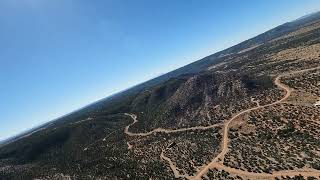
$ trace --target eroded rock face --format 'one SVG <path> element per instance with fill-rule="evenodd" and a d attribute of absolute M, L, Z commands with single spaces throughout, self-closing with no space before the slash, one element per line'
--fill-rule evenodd
<path fill-rule="evenodd" d="M 198 118 L 198 124 L 203 118 L 206 119 L 207 117 L 206 113 L 210 113 L 209 109 L 224 102 L 230 102 L 234 99 L 238 98 L 240 99 L 244 97 L 248 94 L 248 89 L 244 88 L 245 84 L 241 82 L 240 78 L 233 75 L 229 76 L 222 74 L 205 74 L 203 75 L 196 75 L 189 78 L 185 83 L 181 85 L 173 95 L 167 100 L 165 105 L 167 109 L 168 114 L 168 118 L 172 117 L 176 117 L 177 119 L 181 119 L 185 118 L 191 123 L 194 118 Z M 207 111 L 201 114 L 200 111 Z"/>
<path fill-rule="evenodd" d="M 242 82 L 240 78 L 233 75 L 219 74 L 205 74 L 203 75 L 195 75 L 189 78 L 184 84 L 180 86 L 174 94 L 168 101 L 169 105 L 173 104 L 173 105 L 177 104 L 181 107 L 185 107 L 193 103 L 193 99 L 197 100 L 198 96 L 201 103 L 207 102 L 206 103 L 214 102 L 220 99 L 228 99 L 235 96 L 247 96 L 247 90 L 245 86 L 244 82 Z"/>

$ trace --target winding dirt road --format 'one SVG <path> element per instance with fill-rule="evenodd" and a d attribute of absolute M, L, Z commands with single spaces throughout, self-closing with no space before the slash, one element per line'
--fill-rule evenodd
<path fill-rule="evenodd" d="M 176 178 L 184 178 L 192 180 L 198 180 L 207 173 L 209 169 L 214 168 L 220 169 L 232 173 L 246 176 L 255 177 L 264 177 L 269 178 L 283 176 L 296 176 L 296 175 L 320 177 L 320 171 L 313 169 L 307 169 L 287 171 L 278 171 L 271 174 L 263 173 L 257 173 L 249 172 L 225 166 L 218 162 L 223 159 L 228 150 L 228 145 L 229 141 L 228 137 L 229 127 L 230 123 L 235 119 L 240 116 L 251 111 L 275 105 L 283 102 L 290 96 L 292 91 L 291 88 L 286 85 L 281 83 L 280 79 L 283 77 L 295 74 L 314 70 L 320 68 L 319 66 L 314 68 L 307 69 L 286 73 L 280 75 L 275 78 L 274 83 L 277 87 L 285 91 L 284 97 L 277 101 L 270 104 L 264 105 L 259 105 L 253 108 L 248 109 L 240 112 L 227 121 L 223 124 L 217 124 L 209 126 L 200 126 L 188 128 L 174 129 L 166 129 L 158 128 L 146 133 L 134 133 L 129 131 L 130 126 L 131 126 L 137 122 L 137 116 L 133 114 L 125 114 L 133 119 L 132 123 L 125 127 L 125 133 L 129 136 L 147 136 L 157 132 L 172 133 L 185 131 L 196 130 L 203 130 L 212 128 L 223 125 L 224 128 L 223 133 L 222 148 L 220 153 L 208 164 L 202 166 L 195 176 L 184 175 L 179 173 L 178 169 L 170 159 L 164 155 L 164 150 L 161 154 L 160 157 L 168 162 Z"/>
<path fill-rule="evenodd" d="M 215 163 L 219 161 L 219 159 L 223 159 L 223 158 L 228 150 L 228 141 L 229 143 L 228 137 L 229 125 L 233 120 L 242 115 L 251 111 L 275 105 L 285 100 L 290 96 L 291 92 L 290 88 L 280 82 L 280 77 L 282 76 L 278 76 L 275 80 L 274 83 L 281 89 L 285 90 L 286 92 L 285 96 L 281 99 L 277 101 L 270 104 L 265 105 L 261 106 L 257 106 L 253 108 L 248 109 L 241 112 L 240 112 L 227 121 L 226 122 L 224 125 L 223 139 L 222 144 L 222 149 L 221 153 L 212 160 L 211 163 L 210 163 L 202 168 L 201 169 L 193 179 L 201 179 L 202 176 L 211 168 L 212 168 Z"/>
<path fill-rule="evenodd" d="M 166 160 L 169 164 L 170 167 L 174 174 L 175 178 L 183 178 L 188 179 L 192 178 L 191 176 L 184 174 L 180 174 L 180 171 L 179 173 L 177 166 L 176 168 L 175 164 L 171 161 L 172 160 L 164 155 L 164 151 L 163 150 L 160 156 L 161 159 Z"/>
<path fill-rule="evenodd" d="M 127 134 L 129 136 L 148 136 L 154 134 L 152 133 L 157 133 L 161 132 L 166 133 L 174 133 L 187 131 L 198 130 L 204 130 L 213 128 L 218 127 L 223 125 L 222 123 L 218 124 L 216 124 L 208 126 L 199 126 L 187 128 L 173 129 L 169 129 L 157 128 L 151 131 L 144 133 L 138 133 L 130 132 L 129 129 L 132 125 L 138 122 L 137 120 L 137 116 L 133 114 L 124 113 L 126 114 L 124 115 L 130 116 L 133 120 L 133 122 L 129 125 L 125 127 L 125 134 Z"/>
<path fill-rule="evenodd" d="M 228 150 L 228 144 L 229 140 L 228 137 L 229 125 L 233 120 L 242 115 L 251 111 L 271 106 L 278 104 L 286 100 L 291 94 L 292 90 L 286 85 L 281 83 L 280 78 L 283 77 L 294 74 L 301 73 L 308 71 L 313 71 L 311 70 L 319 69 L 319 67 L 315 67 L 317 68 L 313 68 L 296 71 L 282 74 L 282 75 L 277 76 L 274 82 L 274 84 L 279 87 L 278 88 L 282 89 L 286 92 L 285 96 L 281 99 L 277 101 L 267 105 L 259 106 L 245 110 L 239 113 L 227 121 L 224 126 L 223 140 L 222 143 L 222 149 L 221 153 L 217 156 L 207 165 L 201 168 L 199 172 L 198 173 L 197 172 L 195 177 L 189 179 L 193 179 L 197 180 L 201 178 L 209 169 L 214 167 L 215 166 L 223 166 L 217 163 L 219 159 L 223 159 Z M 252 173 L 244 171 L 238 170 L 236 172 L 247 175 L 252 175 Z M 317 171 L 318 175 L 320 175 L 320 171 Z M 286 174 L 282 174 L 279 176 L 284 175 L 288 175 Z M 228 169 L 233 169 L 231 168 L 225 167 Z M 257 174 L 261 174 L 259 173 L 254 173 Z M 277 173 L 281 173 L 280 171 Z M 271 174 L 267 174 L 265 175 L 269 175 Z M 236 171 L 236 169 L 233 170 Z"/>

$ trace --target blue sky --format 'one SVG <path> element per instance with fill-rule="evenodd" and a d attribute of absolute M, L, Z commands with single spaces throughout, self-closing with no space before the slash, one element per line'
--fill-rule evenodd
<path fill-rule="evenodd" d="M 114 0 L 0 0 L 0 115 L 0 140 L 6 138 L 53 119 L 114 93 L 194 61 L 259 34 L 275 26 L 320 9 L 320 0 L 270 0 L 266 1 L 248 0 L 239 1 L 235 0 L 138 0 L 132 1 Z"/>

